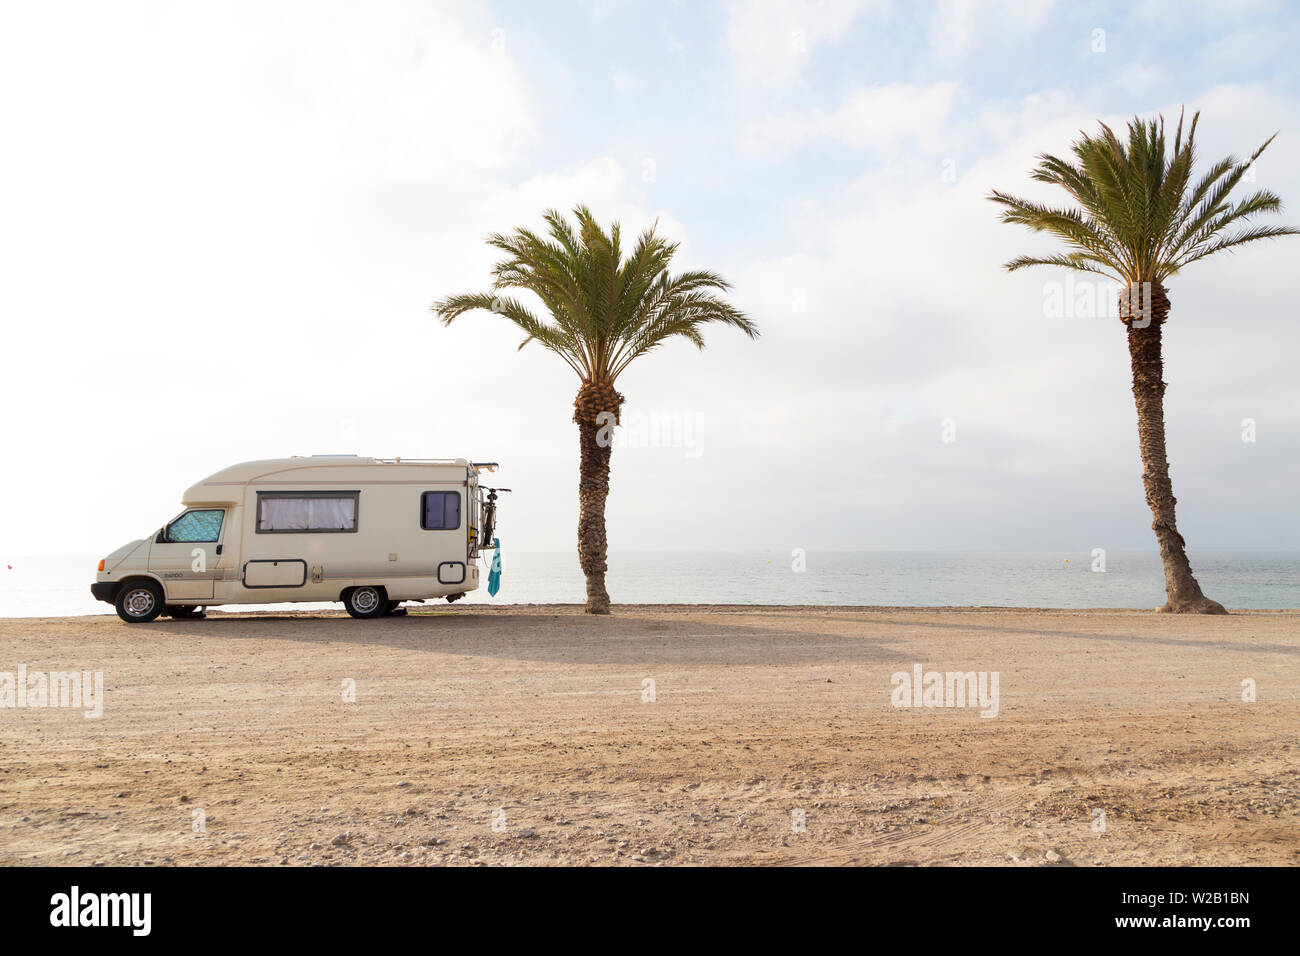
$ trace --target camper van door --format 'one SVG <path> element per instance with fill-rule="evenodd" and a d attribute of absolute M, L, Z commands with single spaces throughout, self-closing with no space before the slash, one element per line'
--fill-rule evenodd
<path fill-rule="evenodd" d="M 149 569 L 165 583 L 168 603 L 210 600 L 214 598 L 214 581 L 220 572 L 222 541 L 227 525 L 228 509 L 217 507 L 189 509 L 168 523 L 155 537 L 149 553 Z"/>

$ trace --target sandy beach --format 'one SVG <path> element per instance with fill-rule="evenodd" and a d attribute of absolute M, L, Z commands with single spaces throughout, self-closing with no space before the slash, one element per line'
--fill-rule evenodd
<path fill-rule="evenodd" d="M 400 617 L 358 622 L 340 614 L 211 614 L 207 620 L 128 626 L 111 617 L 0 620 L 0 671 L 103 671 L 102 717 L 68 707 L 0 709 L 0 864 L 490 864 L 852 864 L 1155 865 L 1300 863 L 1300 612 L 1241 612 L 1227 617 L 1169 616 L 1148 612 L 951 609 L 623 606 L 610 618 L 589 618 L 573 606 L 437 607 Z M 923 670 L 998 673 L 997 715 L 984 718 L 979 707 L 895 707 L 892 675 Z M 1255 682 L 1256 700 L 1242 701 L 1246 680 Z"/>

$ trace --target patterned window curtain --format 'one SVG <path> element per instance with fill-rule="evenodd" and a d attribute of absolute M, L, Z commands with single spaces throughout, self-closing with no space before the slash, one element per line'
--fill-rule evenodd
<path fill-rule="evenodd" d="M 356 501 L 352 498 L 327 497 L 307 499 L 308 505 L 308 528 L 315 530 L 352 530 L 355 526 Z"/>
<path fill-rule="evenodd" d="M 259 531 L 354 530 L 356 525 L 356 499 L 351 497 L 268 497 L 260 500 Z"/>

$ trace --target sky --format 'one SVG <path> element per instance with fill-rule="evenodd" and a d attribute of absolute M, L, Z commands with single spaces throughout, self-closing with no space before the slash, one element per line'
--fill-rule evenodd
<path fill-rule="evenodd" d="M 525 551 L 572 549 L 577 535 L 577 443 L 573 372 L 494 315 L 470 314 L 444 329 L 428 308 L 447 294 L 487 289 L 493 254 L 482 238 L 584 203 L 631 234 L 653 225 L 681 242 L 675 268 L 713 268 L 733 282 L 730 300 L 758 323 L 761 338 L 710 328 L 703 353 L 683 341 L 638 360 L 619 381 L 627 400 L 607 513 L 611 550 L 1146 550 L 1155 547 L 1142 487 L 1125 336 L 1106 289 L 1053 270 L 1003 271 L 1000 263 L 1051 242 L 998 222 L 989 189 L 1060 200 L 1027 176 L 1040 152 L 1064 153 L 1079 132 L 1133 117 L 1201 110 L 1200 159 L 1248 153 L 1277 131 L 1252 184 L 1300 202 L 1300 12 L 1285 3 L 808 0 L 711 2 L 41 3 L 0 0 L 0 378 L 4 386 L 1 552 L 104 554 L 172 518 L 185 487 L 233 462 L 320 452 L 501 461 L 503 545 Z M 1181 528 L 1192 550 L 1300 548 L 1300 413 L 1294 295 L 1300 237 L 1201 262 L 1173 279 L 1165 346 L 1169 450 Z"/>

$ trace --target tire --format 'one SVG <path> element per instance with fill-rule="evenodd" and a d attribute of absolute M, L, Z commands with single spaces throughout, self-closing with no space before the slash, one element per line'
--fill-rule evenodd
<path fill-rule="evenodd" d="M 119 589 L 115 601 L 115 606 L 118 616 L 127 623 L 147 623 L 154 620 L 164 611 L 164 596 L 161 586 L 149 579 L 123 585 Z"/>
<path fill-rule="evenodd" d="M 350 616 L 360 619 L 369 619 L 381 616 L 387 611 L 389 603 L 385 589 L 379 586 L 360 586 L 349 589 L 343 594 L 343 602 Z"/>
<path fill-rule="evenodd" d="M 174 620 L 191 619 L 200 619 L 206 617 L 200 606 L 186 605 L 167 605 L 164 612 Z"/>

